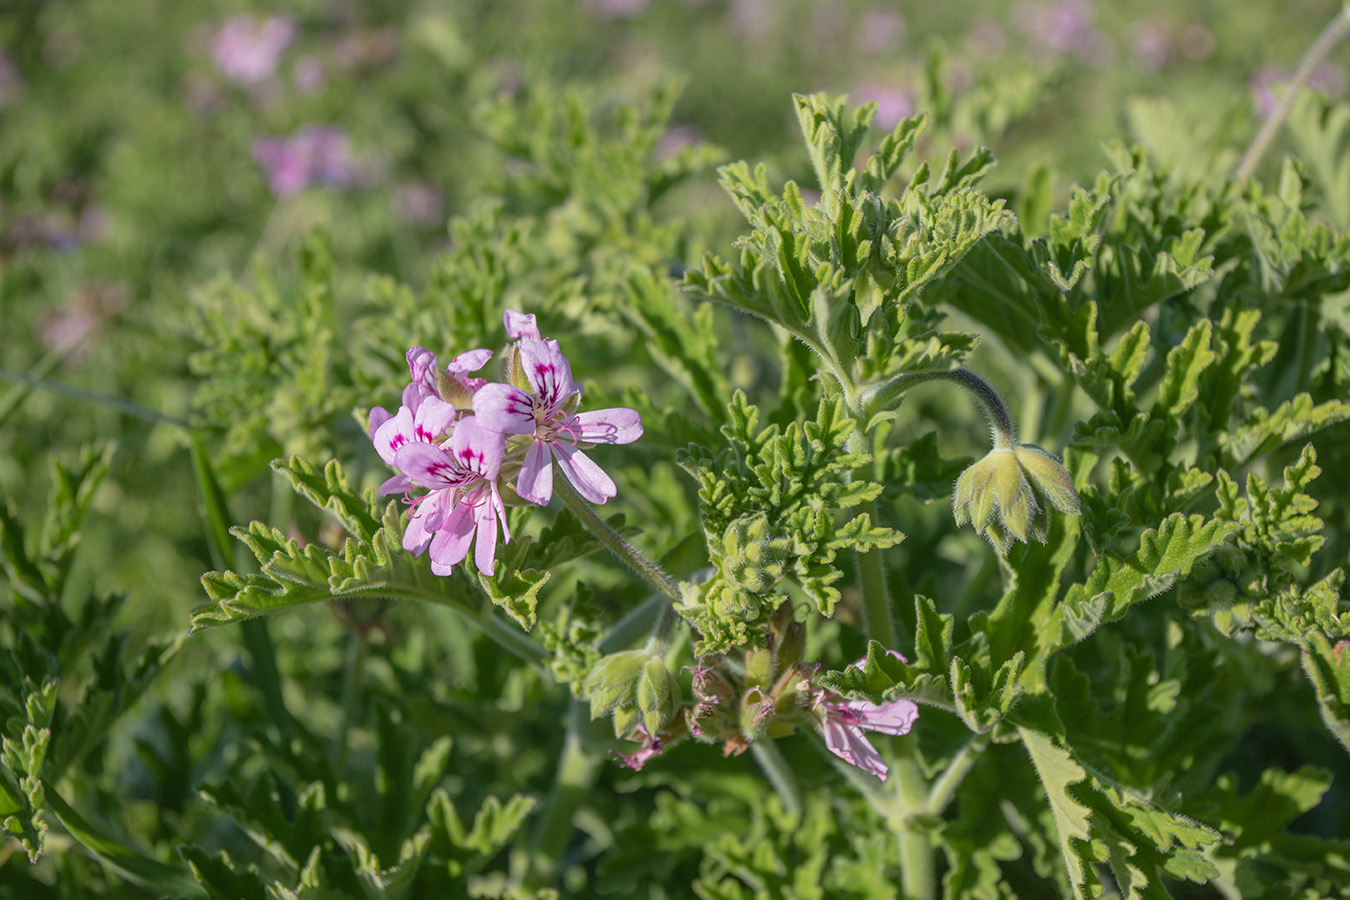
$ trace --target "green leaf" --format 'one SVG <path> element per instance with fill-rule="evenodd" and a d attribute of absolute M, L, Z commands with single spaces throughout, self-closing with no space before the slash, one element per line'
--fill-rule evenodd
<path fill-rule="evenodd" d="M 1303 669 L 1313 684 L 1323 722 L 1346 750 L 1350 753 L 1350 640 L 1340 640 L 1333 644 L 1326 635 L 1318 631 L 1308 633 L 1301 654 Z"/>
<path fill-rule="evenodd" d="M 1064 605 L 1066 612 L 1083 620 L 1089 604 L 1101 604 L 1100 623 L 1117 621 L 1134 605 L 1166 591 L 1197 562 L 1210 554 L 1240 529 L 1238 524 L 1217 519 L 1205 520 L 1203 516 L 1174 513 L 1153 529 L 1141 534 L 1139 550 L 1125 558 L 1108 551 L 1099 556 L 1097 564 L 1086 582 L 1071 587 L 1065 595 Z"/>
<path fill-rule="evenodd" d="M 1193 405 L 1199 394 L 1199 381 L 1203 372 L 1216 358 L 1210 347 L 1212 328 L 1209 319 L 1203 319 L 1192 327 L 1182 342 L 1168 353 L 1165 370 L 1154 414 L 1173 418 L 1181 416 Z"/>
<path fill-rule="evenodd" d="M 69 834 L 88 851 L 127 879 L 152 891 L 169 891 L 184 897 L 202 897 L 204 892 L 198 882 L 183 868 L 167 864 L 144 855 L 111 837 L 105 830 L 88 821 L 71 807 L 49 784 L 46 790 L 46 801 L 53 814 Z"/>

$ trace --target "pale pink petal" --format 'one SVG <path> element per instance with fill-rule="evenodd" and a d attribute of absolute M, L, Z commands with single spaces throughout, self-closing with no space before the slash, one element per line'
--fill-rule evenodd
<path fill-rule="evenodd" d="M 416 428 L 412 411 L 406 406 L 402 406 L 396 414 L 386 420 L 377 428 L 373 437 L 374 446 L 381 458 L 388 464 L 394 465 L 396 454 L 399 448 L 416 440 L 415 435 Z"/>
<path fill-rule="evenodd" d="M 399 447 L 395 455 L 394 464 L 416 483 L 424 487 L 439 490 L 461 486 L 474 477 L 473 473 L 467 471 L 439 447 L 429 443 L 409 442 Z"/>
<path fill-rule="evenodd" d="M 415 346 L 407 350 L 406 359 L 413 382 L 421 382 L 428 371 L 433 370 L 439 365 L 436 355 L 426 348 Z"/>
<path fill-rule="evenodd" d="M 433 517 L 433 511 L 425 500 L 414 513 L 405 529 L 402 543 L 405 550 L 414 555 L 419 555 L 425 551 L 434 536 L 434 529 L 429 527 L 429 519 Z M 440 514 L 436 513 L 434 517 L 440 519 Z"/>
<path fill-rule="evenodd" d="M 517 481 L 517 493 L 524 499 L 542 506 L 547 506 L 551 499 L 552 489 L 552 455 L 547 442 L 535 441 L 528 450 Z"/>
<path fill-rule="evenodd" d="M 491 497 L 485 497 L 474 511 L 477 530 L 477 538 L 475 548 L 475 562 L 480 572 L 489 576 L 493 575 L 495 570 L 495 553 L 497 537 L 497 523 Z"/>
<path fill-rule="evenodd" d="M 582 442 L 604 444 L 627 444 L 636 440 L 643 435 L 643 427 L 640 414 L 634 410 L 626 408 L 611 408 L 579 413 L 568 422 L 566 430 L 569 435 Z"/>
<path fill-rule="evenodd" d="M 537 399 L 537 405 L 550 411 L 559 408 L 572 393 L 576 392 L 568 360 L 562 355 L 557 341 L 523 340 L 518 343 L 520 361 L 526 377 Z"/>
<path fill-rule="evenodd" d="M 510 385 L 494 383 L 485 385 L 474 394 L 472 404 L 475 417 L 484 428 L 504 434 L 535 434 L 536 422 L 534 415 L 534 398 L 525 391 Z"/>
<path fill-rule="evenodd" d="M 848 725 L 827 716 L 823 728 L 827 748 L 846 762 L 863 770 L 884 781 L 889 770 L 875 749 L 867 740 L 862 731 L 856 727 Z"/>
<path fill-rule="evenodd" d="M 429 556 L 432 562 L 433 573 L 440 575 L 448 575 L 452 567 L 462 561 L 466 556 L 472 541 L 477 524 L 472 509 L 458 503 L 444 520 L 431 543 Z"/>
<path fill-rule="evenodd" d="M 430 443 L 440 438 L 453 424 L 458 412 L 454 406 L 437 397 L 427 397 L 420 405 L 415 415 L 416 439 Z"/>
<path fill-rule="evenodd" d="M 371 409 L 368 416 L 369 428 L 369 434 L 372 440 L 374 440 L 375 435 L 381 425 L 393 418 L 393 414 L 382 407 L 376 407 Z"/>
<path fill-rule="evenodd" d="M 553 444 L 552 448 L 561 469 L 572 484 L 583 497 L 594 504 L 602 504 L 617 494 L 615 483 L 601 468 L 575 447 L 564 443 L 558 442 Z"/>
<path fill-rule="evenodd" d="M 908 733 L 919 716 L 918 706 L 912 701 L 907 699 L 898 699 L 878 706 L 863 700 L 848 701 L 844 706 L 858 716 L 858 726 L 864 729 L 891 735 L 903 735 Z"/>
<path fill-rule="evenodd" d="M 531 340 L 540 340 L 540 335 L 534 314 L 524 314 L 512 309 L 506 309 L 504 316 L 504 325 L 509 337 L 514 340 L 526 339 Z"/>
<path fill-rule="evenodd" d="M 390 478 L 380 485 L 379 492 L 382 496 L 394 494 L 400 494 L 412 489 L 415 485 L 407 476 L 400 473 Z"/>
<path fill-rule="evenodd" d="M 452 359 L 447 368 L 450 373 L 458 375 L 478 370 L 488 362 L 493 355 L 493 351 L 486 349 L 475 349 L 460 354 Z"/>
<path fill-rule="evenodd" d="M 496 478 L 503 460 L 505 439 L 502 434 L 485 428 L 474 415 L 461 420 L 455 427 L 450 444 L 450 452 L 460 468 L 476 474 L 490 481 Z"/>

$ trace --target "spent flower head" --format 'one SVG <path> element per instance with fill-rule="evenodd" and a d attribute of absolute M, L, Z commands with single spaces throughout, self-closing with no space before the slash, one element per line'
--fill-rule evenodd
<path fill-rule="evenodd" d="M 968 468 L 957 480 L 953 496 L 953 510 L 958 526 L 969 522 L 990 541 L 1001 555 L 1005 555 L 1014 541 L 1025 542 L 1032 538 L 1043 543 L 1047 539 L 1050 507 L 1066 514 L 1077 514 L 1081 509 L 1068 471 L 1055 457 L 1033 444 L 1009 444 L 996 447 L 981 460 Z"/>

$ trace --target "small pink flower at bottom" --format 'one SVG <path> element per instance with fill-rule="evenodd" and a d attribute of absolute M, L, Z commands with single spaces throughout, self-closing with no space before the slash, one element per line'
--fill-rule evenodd
<path fill-rule="evenodd" d="M 640 771 L 650 759 L 661 754 L 664 750 L 663 744 L 659 737 L 652 737 L 646 730 L 645 726 L 639 725 L 636 730 L 637 736 L 630 739 L 642 742 L 640 748 L 631 754 L 614 753 L 624 767 Z"/>
<path fill-rule="evenodd" d="M 414 509 L 403 538 L 403 549 L 416 556 L 428 549 L 433 573 L 448 576 L 453 566 L 464 560 L 473 544 L 477 568 L 485 575 L 494 573 L 498 523 L 505 542 L 511 539 L 497 480 L 504 454 L 504 436 L 481 427 L 472 415 L 456 423 L 448 447 L 419 441 L 406 441 L 395 450 L 394 463 L 412 483 L 431 489 L 430 493 L 414 501 Z"/>
<path fill-rule="evenodd" d="M 823 717 L 822 726 L 827 748 L 849 764 L 856 766 L 884 781 L 888 768 L 863 732 L 870 731 L 899 736 L 908 733 L 919 716 L 915 702 L 905 699 L 900 699 L 880 705 L 860 700 L 838 701 L 825 701 L 820 708 Z"/>

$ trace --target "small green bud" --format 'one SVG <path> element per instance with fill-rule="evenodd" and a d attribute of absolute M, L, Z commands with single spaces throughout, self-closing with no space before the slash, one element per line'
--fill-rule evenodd
<path fill-rule="evenodd" d="M 1069 473 L 1055 457 L 1032 444 L 997 447 L 958 477 L 953 494 L 953 513 L 958 526 L 969 522 L 1003 555 L 1014 541 L 1026 542 L 1032 538 L 1043 543 L 1047 539 L 1050 508 L 1066 513 L 1079 513 L 1080 507 Z"/>
<path fill-rule="evenodd" d="M 775 670 L 775 655 L 770 648 L 766 647 L 747 651 L 745 658 L 745 683 L 749 686 L 759 688 L 767 688 L 773 681 Z"/>
<path fill-rule="evenodd" d="M 654 735 L 660 732 L 680 704 L 681 700 L 679 685 L 667 670 L 660 656 L 652 656 L 644 666 L 636 688 L 637 708 L 642 717 L 642 723 L 649 733 Z M 616 715 L 616 735 L 620 737 L 618 719 Z"/>
<path fill-rule="evenodd" d="M 630 650 L 609 655 L 601 658 L 592 669 L 585 682 L 585 689 L 591 698 L 591 718 L 594 719 L 623 707 L 633 706 L 636 702 L 637 683 L 652 656 L 643 650 Z"/>
<path fill-rule="evenodd" d="M 457 410 L 467 411 L 472 409 L 473 390 L 446 370 L 437 368 L 435 372 L 436 386 L 441 398 L 454 406 Z"/>

